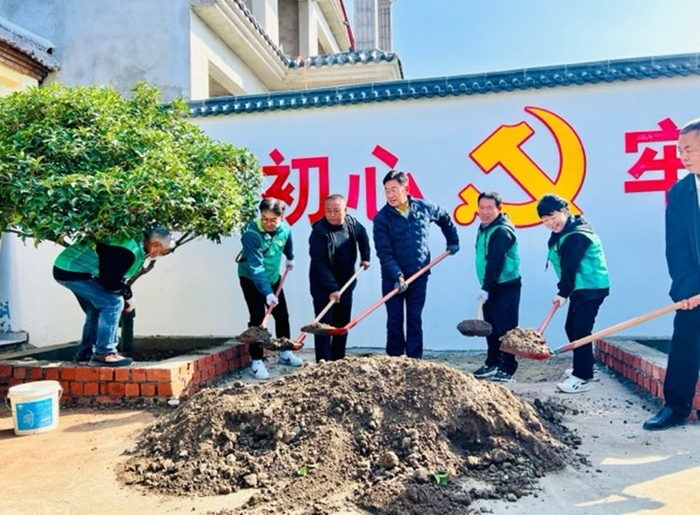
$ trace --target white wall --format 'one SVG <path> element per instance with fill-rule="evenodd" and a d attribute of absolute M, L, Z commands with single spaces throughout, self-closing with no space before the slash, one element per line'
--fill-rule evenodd
<path fill-rule="evenodd" d="M 378 206 L 384 203 L 380 180 L 389 168 L 370 153 L 377 144 L 399 157 L 398 167 L 412 172 L 425 197 L 453 211 L 460 203 L 458 192 L 472 182 L 478 189 L 498 189 L 509 203 L 528 202 L 530 197 L 499 167 L 486 176 L 468 154 L 499 127 L 526 121 L 535 132 L 521 147 L 553 178 L 559 165 L 558 144 L 541 122 L 523 110 L 530 105 L 545 109 L 563 118 L 577 133 L 586 151 L 586 179 L 575 201 L 602 238 L 610 269 L 611 295 L 603 304 L 596 328 L 603 328 L 670 303 L 667 293 L 669 284 L 664 257 L 663 217 L 664 197 L 663 192 L 624 194 L 624 181 L 633 179 L 627 172 L 641 154 L 625 154 L 624 133 L 657 129 L 657 123 L 668 116 L 679 126 L 698 114 L 688 111 L 686 99 L 700 87 L 700 78 L 694 76 L 632 82 L 566 87 L 465 97 L 451 97 L 339 107 L 193 119 L 210 135 L 251 149 L 265 166 L 273 163 L 268 153 L 277 148 L 285 157 L 285 164 L 302 157 L 329 156 L 331 191 L 347 194 L 349 174 L 361 174 L 366 166 L 377 167 Z M 247 313 L 237 280 L 234 259 L 238 249 L 238 237 L 217 244 L 193 241 L 159 262 L 153 273 L 136 282 L 137 309 L 136 334 L 223 335 L 239 333 L 246 327 Z M 427 305 L 424 314 L 425 346 L 430 349 L 485 349 L 485 340 L 462 337 L 454 328 L 460 320 L 474 317 L 477 285 L 473 260 L 476 223 L 458 228 L 463 250 L 436 267 L 429 282 Z M 38 251 L 30 245 L 21 248 L 23 324 L 35 346 L 76 339 L 80 332 L 81 314 L 70 294 L 52 281 L 50 271 L 55 250 L 44 244 Z M 553 269 L 545 271 L 547 230 L 540 226 L 519 229 L 523 283 L 520 326 L 537 326 L 541 322 L 557 289 Z M 292 328 L 297 329 L 314 318 L 307 284 L 309 220 L 304 216 L 293 227 L 297 266 L 290 276 L 286 290 L 291 306 Z M 350 332 L 350 346 L 384 346 L 386 312 L 381 308 Z M 374 254 L 371 270 L 360 276 L 355 296 L 355 314 L 380 298 L 379 266 Z M 627 331 L 627 335 L 670 335 L 672 315 Z M 566 343 L 563 331 L 564 312 L 556 315 L 547 332 L 553 346 Z M 434 257 L 444 250 L 444 240 L 435 226 L 431 244 Z M 317 209 L 318 185 L 312 180 L 307 214 Z M 355 214 L 371 231 L 362 200 Z M 298 187 L 298 172 L 292 169 L 291 182 Z M 646 145 L 661 151 L 664 142 Z M 644 178 L 656 178 L 658 172 L 649 172 Z"/>

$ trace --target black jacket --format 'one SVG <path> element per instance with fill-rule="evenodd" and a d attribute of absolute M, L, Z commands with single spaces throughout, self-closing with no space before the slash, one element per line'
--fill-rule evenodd
<path fill-rule="evenodd" d="M 689 174 L 674 185 L 669 191 L 665 218 L 666 228 L 666 256 L 667 264 L 672 283 L 670 291 L 671 298 L 675 302 L 700 294 L 700 244 L 698 236 L 700 229 L 700 211 L 694 174 Z"/>
<path fill-rule="evenodd" d="M 358 252 L 360 256 L 360 261 L 370 261 L 370 246 L 368 234 L 364 226 L 351 216 L 347 214 L 344 223 L 340 226 L 332 225 L 324 218 L 313 224 L 309 240 L 310 268 L 309 272 L 311 293 L 313 297 L 326 300 L 331 293 L 339 290 L 352 276 L 356 271 Z M 351 292 L 356 285 L 352 284 L 346 291 Z"/>

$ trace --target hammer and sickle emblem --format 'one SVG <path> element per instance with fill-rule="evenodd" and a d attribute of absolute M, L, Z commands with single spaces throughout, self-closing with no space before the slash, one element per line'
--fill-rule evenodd
<path fill-rule="evenodd" d="M 515 125 L 502 125 L 477 146 L 470 154 L 471 159 L 487 174 L 500 165 L 507 174 L 511 176 L 531 199 L 521 203 L 503 202 L 502 207 L 517 227 L 525 227 L 537 225 L 540 221 L 536 208 L 538 198 L 547 193 L 555 193 L 568 201 L 570 210 L 574 216 L 582 212 L 573 202 L 582 187 L 586 170 L 586 157 L 582 143 L 575 131 L 567 122 L 555 113 L 541 108 L 528 106 L 524 109 L 543 123 L 557 142 L 559 154 L 559 167 L 555 180 L 551 179 L 521 147 L 535 132 L 525 120 Z M 479 191 L 473 184 L 469 184 L 458 193 L 463 203 L 456 208 L 454 213 L 456 221 L 461 225 L 469 225 L 476 219 Z"/>

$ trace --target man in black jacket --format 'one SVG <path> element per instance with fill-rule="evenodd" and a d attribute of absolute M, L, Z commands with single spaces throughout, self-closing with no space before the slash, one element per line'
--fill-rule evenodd
<path fill-rule="evenodd" d="M 683 301 L 682 308 L 676 312 L 673 331 L 664 384 L 664 407 L 653 417 L 643 424 L 645 430 L 661 430 L 683 424 L 690 414 L 693 404 L 700 365 L 700 308 L 700 253 L 700 118 L 688 123 L 681 129 L 678 144 L 681 162 L 690 173 L 669 190 L 665 219 L 666 227 L 666 260 L 672 282 L 670 296 L 674 302 Z"/>
<path fill-rule="evenodd" d="M 347 214 L 346 199 L 341 194 L 332 194 L 325 199 L 325 217 L 314 224 L 309 240 L 310 266 L 310 288 L 316 316 L 331 301 L 335 302 L 333 307 L 319 322 L 338 327 L 344 326 L 351 320 L 352 295 L 354 284 L 350 285 L 341 296 L 339 290 L 353 276 L 359 251 L 361 266 L 366 270 L 370 265 L 370 244 L 366 229 L 355 219 Z M 344 358 L 348 334 L 331 336 L 315 335 L 315 351 L 317 363 L 321 360 L 332 361 Z"/>

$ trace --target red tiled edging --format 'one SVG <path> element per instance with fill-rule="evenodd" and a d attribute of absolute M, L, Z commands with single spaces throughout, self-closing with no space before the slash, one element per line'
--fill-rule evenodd
<path fill-rule="evenodd" d="M 619 373 L 636 384 L 642 389 L 663 400 L 663 384 L 666 372 L 667 355 L 659 351 L 631 340 L 613 339 L 609 340 L 603 340 L 595 342 L 595 356 L 597 360 Z M 690 418 L 695 420 L 700 409 L 700 379 L 696 386 L 696 393 Z"/>
<path fill-rule="evenodd" d="M 60 361 L 50 362 L 38 362 L 8 361 L 0 362 L 0 399 L 5 398 L 10 387 L 23 383 L 40 380 L 58 380 L 63 388 L 62 403 L 89 404 L 93 403 L 106 404 L 127 402 L 164 401 L 173 398 L 184 398 L 211 384 L 227 372 L 242 368 L 249 363 L 248 345 L 231 340 L 231 343 L 156 362 L 135 362 L 132 366 L 123 368 L 93 367 Z"/>

